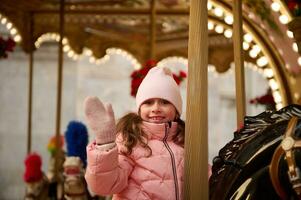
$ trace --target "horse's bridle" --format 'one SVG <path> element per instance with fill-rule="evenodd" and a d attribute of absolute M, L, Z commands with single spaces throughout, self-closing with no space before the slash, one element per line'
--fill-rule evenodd
<path fill-rule="evenodd" d="M 288 197 L 281 185 L 278 177 L 279 163 L 283 154 L 284 154 L 288 167 L 288 175 L 290 183 L 291 183 L 294 190 L 299 198 L 300 200 L 301 198 L 301 177 L 300 170 L 297 166 L 295 160 L 295 158 L 293 152 L 295 148 L 301 148 L 301 140 L 295 140 L 293 136 L 298 119 L 297 117 L 293 116 L 289 122 L 283 139 L 281 143 L 276 149 L 273 155 L 269 168 L 269 172 L 272 183 L 274 188 L 279 196 L 283 199 L 288 199 Z"/>

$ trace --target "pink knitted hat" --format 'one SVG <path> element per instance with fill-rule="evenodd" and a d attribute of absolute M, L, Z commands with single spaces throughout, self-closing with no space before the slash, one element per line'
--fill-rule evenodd
<path fill-rule="evenodd" d="M 136 103 L 137 111 L 139 111 L 139 109 L 142 103 L 147 100 L 153 98 L 161 98 L 167 100 L 173 104 L 177 110 L 180 115 L 182 112 L 182 100 L 179 87 L 173 78 L 172 73 L 169 69 L 166 68 L 154 67 L 153 68 L 149 70 L 148 74 L 146 75 L 138 89 L 136 96 Z"/>

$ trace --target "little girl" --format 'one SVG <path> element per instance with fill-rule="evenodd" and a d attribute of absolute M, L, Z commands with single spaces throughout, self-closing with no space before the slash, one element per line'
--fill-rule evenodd
<path fill-rule="evenodd" d="M 87 156 L 88 160 L 85 178 L 91 190 L 95 193 L 101 195 L 107 195 L 114 194 L 112 199 L 143 200 L 178 200 L 183 199 L 184 136 L 185 124 L 180 118 L 182 110 L 182 101 L 179 88 L 172 76 L 171 71 L 165 68 L 154 67 L 148 73 L 141 84 L 137 92 L 136 99 L 137 113 L 130 113 L 121 118 L 116 127 L 113 110 L 110 104 L 105 105 L 96 97 L 89 97 L 84 101 L 85 114 L 88 125 L 96 137 L 95 141 L 87 146 Z"/>

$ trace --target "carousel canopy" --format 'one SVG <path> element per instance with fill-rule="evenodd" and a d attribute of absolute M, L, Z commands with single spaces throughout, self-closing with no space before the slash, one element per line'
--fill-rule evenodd
<path fill-rule="evenodd" d="M 60 14 L 64 15 L 64 50 L 68 56 L 76 59 L 84 53 L 92 57 L 94 62 L 103 59 L 108 52 L 108 48 L 118 48 L 124 50 L 142 63 L 149 59 L 160 60 L 165 57 L 174 56 L 188 57 L 188 42 L 190 1 L 184 0 L 64 0 L 64 9 L 60 9 L 62 0 L 34 0 L 30 1 L 14 0 L 2 0 L 0 5 L 1 23 L 5 25 L 15 40 L 19 41 L 24 51 L 28 53 L 36 49 L 45 42 L 50 40 L 59 41 L 60 23 Z M 280 107 L 296 99 L 300 98 L 300 94 L 293 94 L 296 89 L 292 88 L 288 80 L 293 75 L 293 79 L 300 74 L 301 59 L 298 54 L 299 48 L 287 26 L 288 22 L 292 20 L 293 16 L 284 2 L 277 0 L 270 1 L 244 0 L 243 15 L 244 60 L 255 64 L 268 80 L 272 80 L 270 85 L 278 102 Z M 230 63 L 234 61 L 232 33 L 233 27 L 233 1 L 223 0 L 215 1 L 209 0 L 207 5 L 208 13 L 209 45 L 209 56 L 208 63 L 214 65 L 217 72 L 226 72 L 230 67 Z M 281 100 L 281 96 L 286 99 Z"/>
<path fill-rule="evenodd" d="M 65 0 L 64 13 L 64 25 L 65 51 L 69 51 L 71 55 L 75 56 L 83 53 L 85 48 L 91 50 L 90 54 L 97 59 L 101 58 L 106 55 L 106 50 L 111 47 L 120 48 L 125 50 L 133 55 L 141 62 L 151 58 L 159 59 L 170 56 L 180 56 L 187 57 L 188 43 L 189 2 L 185 1 L 169 0 L 153 1 L 135 0 Z M 60 13 L 60 1 L 56 0 L 35 0 L 31 1 L 13 0 L 3 0 L 0 6 L 0 13 L 8 19 L 14 26 L 20 37 L 18 37 L 25 52 L 29 52 L 34 49 L 38 48 L 41 43 L 50 39 L 58 40 Z M 209 33 L 209 63 L 215 65 L 218 72 L 223 72 L 227 70 L 233 60 L 233 46 L 231 37 L 232 32 L 226 32 L 225 35 L 219 33 L 223 29 L 230 28 L 221 18 L 213 12 L 209 12 L 210 18 L 215 24 L 225 24 L 217 27 L 217 30 L 212 29 Z M 254 61 L 256 60 L 247 55 L 246 60 Z M 36 45 L 31 49 L 32 40 Z"/>

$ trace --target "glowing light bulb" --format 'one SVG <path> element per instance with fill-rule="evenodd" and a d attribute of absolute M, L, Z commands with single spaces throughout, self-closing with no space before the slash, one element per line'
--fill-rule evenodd
<path fill-rule="evenodd" d="M 283 24 L 287 24 L 289 20 L 289 19 L 286 15 L 282 15 L 279 17 L 279 21 Z"/>
<path fill-rule="evenodd" d="M 280 10 L 280 4 L 277 2 L 273 2 L 271 5 L 272 10 L 276 12 L 279 12 Z"/>
<path fill-rule="evenodd" d="M 299 57 L 297 61 L 300 66 L 301 66 L 301 57 Z"/>
<path fill-rule="evenodd" d="M 268 64 L 268 59 L 264 56 L 263 56 L 259 58 L 256 62 L 259 67 L 262 67 Z"/>
<path fill-rule="evenodd" d="M 14 38 L 15 43 L 16 42 L 20 42 L 22 38 L 21 37 L 20 35 L 16 35 Z"/>
<path fill-rule="evenodd" d="M 212 22 L 208 22 L 208 30 L 213 30 L 214 28 L 214 23 Z"/>
<path fill-rule="evenodd" d="M 214 14 L 219 17 L 223 16 L 223 10 L 221 8 L 217 7 L 214 9 Z"/>
<path fill-rule="evenodd" d="M 278 103 L 282 102 L 282 98 L 279 91 L 274 91 L 273 94 L 274 99 L 276 103 Z"/>
<path fill-rule="evenodd" d="M 279 88 L 277 82 L 276 83 L 275 79 L 270 79 L 269 82 L 269 84 L 271 88 L 273 91 L 278 89 Z"/>
<path fill-rule="evenodd" d="M 287 36 L 290 38 L 294 38 L 294 35 L 292 31 L 287 30 Z"/>
<path fill-rule="evenodd" d="M 251 35 L 247 33 L 247 34 L 244 35 L 244 40 L 249 43 L 252 42 L 253 38 L 252 35 Z"/>
<path fill-rule="evenodd" d="M 277 103 L 276 105 L 276 109 L 279 110 L 282 108 L 283 108 L 283 104 L 281 103 Z"/>
<path fill-rule="evenodd" d="M 272 78 L 274 75 L 273 70 L 269 68 L 265 68 L 267 69 L 264 69 L 264 76 L 268 78 Z"/>
<path fill-rule="evenodd" d="M 228 29 L 227 30 L 226 29 L 224 33 L 225 37 L 230 38 L 232 37 L 232 30 Z"/>
<path fill-rule="evenodd" d="M 215 31 L 218 33 L 223 33 L 224 29 L 223 26 L 219 25 L 218 24 L 215 28 Z"/>
<path fill-rule="evenodd" d="M 207 4 L 207 9 L 210 10 L 213 8 L 212 3 L 208 1 Z"/>
<path fill-rule="evenodd" d="M 227 24 L 232 25 L 233 23 L 233 16 L 229 15 L 227 15 L 224 19 L 224 20 Z"/>
<path fill-rule="evenodd" d="M 243 42 L 243 48 L 244 50 L 248 50 L 250 46 L 249 43 L 245 42 Z"/>
<path fill-rule="evenodd" d="M 298 52 L 298 47 L 297 43 L 294 42 L 292 46 L 293 50 L 296 52 Z"/>

